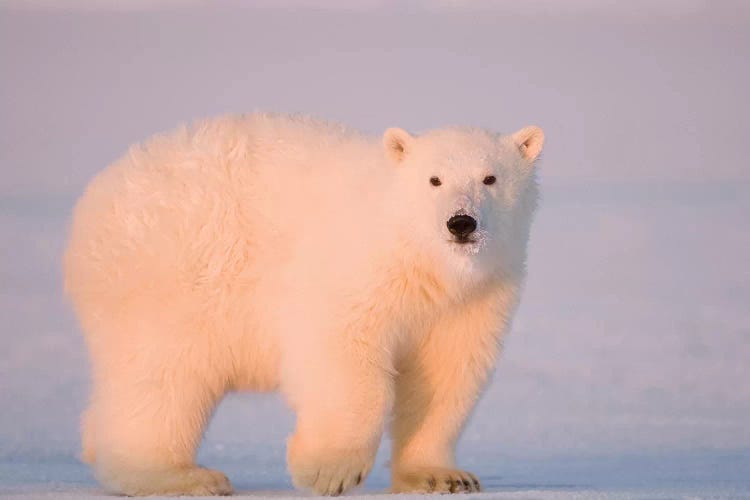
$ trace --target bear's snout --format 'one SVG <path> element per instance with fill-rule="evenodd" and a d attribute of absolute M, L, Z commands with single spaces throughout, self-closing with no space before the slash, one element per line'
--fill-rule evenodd
<path fill-rule="evenodd" d="M 448 231 L 456 237 L 459 242 L 463 242 L 467 241 L 468 236 L 476 230 L 477 226 L 477 220 L 470 216 L 465 214 L 461 215 L 456 215 L 451 217 L 447 222 Z"/>

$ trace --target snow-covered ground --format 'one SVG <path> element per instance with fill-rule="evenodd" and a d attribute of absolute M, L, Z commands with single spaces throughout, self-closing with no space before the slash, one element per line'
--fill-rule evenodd
<path fill-rule="evenodd" d="M 518 11 L 494 2 L 395 5 L 369 2 L 354 10 L 334 1 L 326 11 L 242 7 L 238 2 L 209 7 L 161 4 L 144 12 L 144 3 L 125 10 L 107 2 L 64 9 L 52 2 L 0 3 L 0 346 L 0 496 L 67 498 L 102 494 L 87 469 L 77 461 L 77 417 L 86 400 L 88 360 L 75 321 L 60 293 L 59 264 L 71 205 L 89 177 L 136 140 L 192 117 L 257 109 L 303 111 L 343 121 L 375 133 L 393 124 L 417 130 L 456 122 L 509 130 L 534 121 L 545 127 L 548 138 L 542 173 L 543 202 L 532 236 L 528 287 L 496 374 L 461 441 L 458 462 L 481 476 L 490 496 L 516 498 L 623 498 L 750 497 L 750 171 L 745 148 L 750 112 L 750 15 L 743 3 L 662 2 L 619 5 L 578 0 L 565 7 L 539 0 Z M 255 496 L 295 496 L 284 468 L 284 442 L 294 418 L 277 395 L 232 395 L 219 407 L 200 453 L 200 462 L 226 471 L 240 493 Z M 387 441 L 363 492 L 374 495 L 387 487 Z"/>

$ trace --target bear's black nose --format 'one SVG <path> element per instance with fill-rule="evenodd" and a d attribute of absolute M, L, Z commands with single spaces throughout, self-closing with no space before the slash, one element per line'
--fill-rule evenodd
<path fill-rule="evenodd" d="M 457 215 L 450 218 L 447 223 L 447 226 L 451 234 L 455 235 L 459 240 L 465 239 L 473 232 L 476 230 L 477 224 L 476 220 L 472 217 L 468 215 Z"/>

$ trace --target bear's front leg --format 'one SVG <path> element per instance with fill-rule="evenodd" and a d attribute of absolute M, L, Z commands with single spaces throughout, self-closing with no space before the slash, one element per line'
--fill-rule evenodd
<path fill-rule="evenodd" d="M 284 391 L 297 414 L 297 423 L 295 431 L 288 441 L 287 455 L 288 467 L 295 487 L 326 495 L 339 495 L 362 483 L 372 467 L 383 431 L 385 416 L 391 407 L 393 379 L 392 365 L 386 350 L 378 346 L 377 333 L 346 329 L 326 335 L 306 335 L 304 339 L 296 339 L 286 347 L 282 382 Z"/>
<path fill-rule="evenodd" d="M 392 490 L 397 493 L 410 492 L 437 492 L 448 493 L 481 491 L 479 479 L 471 473 L 456 468 L 454 458 L 455 445 L 463 426 L 483 387 L 494 362 L 497 349 L 497 340 L 505 326 L 504 301 L 493 296 L 452 311 L 437 322 L 415 354 L 407 357 L 398 367 L 399 373 L 396 383 L 396 396 L 394 405 L 392 475 Z"/>

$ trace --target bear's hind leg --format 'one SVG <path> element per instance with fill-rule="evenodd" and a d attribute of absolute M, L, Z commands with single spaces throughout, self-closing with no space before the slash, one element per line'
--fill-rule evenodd
<path fill-rule="evenodd" d="M 205 427 L 215 406 L 223 394 L 224 386 L 215 373 L 200 369 L 201 364 L 188 355 L 194 350 L 189 348 L 183 352 L 172 352 L 167 355 L 154 356 L 151 366 L 144 359 L 154 352 L 130 357 L 108 365 L 105 373 L 97 373 L 93 403 L 86 416 L 87 426 L 93 426 L 93 468 L 98 479 L 108 490 L 132 496 L 151 495 L 227 495 L 232 493 L 232 487 L 225 475 L 220 472 L 200 467 L 194 463 L 195 454 Z"/>
<path fill-rule="evenodd" d="M 81 416 L 81 434 L 82 448 L 80 457 L 83 462 L 89 464 L 93 464 L 95 461 L 95 445 L 94 428 L 92 420 L 92 408 L 88 408 Z"/>

